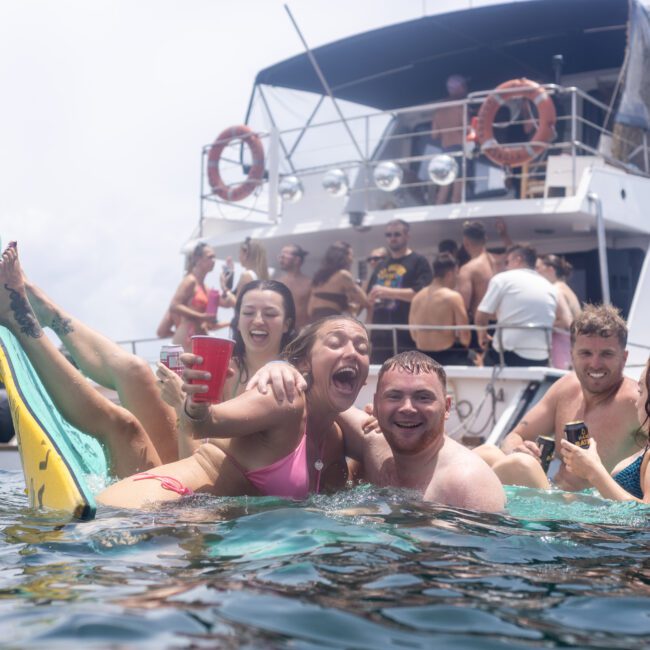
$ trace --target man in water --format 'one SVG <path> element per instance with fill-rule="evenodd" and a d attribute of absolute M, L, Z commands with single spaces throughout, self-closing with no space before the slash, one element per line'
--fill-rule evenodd
<path fill-rule="evenodd" d="M 466 329 L 430 330 L 417 328 L 421 325 L 456 327 L 468 326 L 468 318 L 462 297 L 455 289 L 458 272 L 458 263 L 450 253 L 441 253 L 433 261 L 433 279 L 430 285 L 417 293 L 411 304 L 408 323 L 413 327 L 411 334 L 418 350 L 423 352 L 443 365 L 468 365 L 468 347 L 470 340 L 470 331 Z"/>
<path fill-rule="evenodd" d="M 374 411 L 380 431 L 361 432 L 365 415 L 357 409 L 346 412 L 343 424 L 347 454 L 363 462 L 363 478 L 377 486 L 413 489 L 421 493 L 425 500 L 451 506 L 490 512 L 503 511 L 505 504 L 505 496 L 501 483 L 493 471 L 472 452 L 447 436 L 445 432 L 445 422 L 449 415 L 451 399 L 446 393 L 446 373 L 441 365 L 420 352 L 410 351 L 401 353 L 387 360 L 380 369 L 374 401 Z"/>
<path fill-rule="evenodd" d="M 296 319 L 295 328 L 298 331 L 309 322 L 307 311 L 307 306 L 309 299 L 311 288 L 311 279 L 302 273 L 302 265 L 308 252 L 303 249 L 297 244 L 290 244 L 283 247 L 278 258 L 280 269 L 284 273 L 277 279 L 287 286 L 291 292 L 294 300 L 296 311 Z"/>
<path fill-rule="evenodd" d="M 597 441 L 598 452 L 604 465 L 610 473 L 617 463 L 640 450 L 644 444 L 638 434 L 640 425 L 635 404 L 638 391 L 636 382 L 622 375 L 626 360 L 627 326 L 616 308 L 608 305 L 587 305 L 571 326 L 571 348 L 574 371 L 559 379 L 506 437 L 499 448 L 487 444 L 473 450 L 491 465 L 503 483 L 533 487 L 548 488 L 550 484 L 541 466 L 539 448 L 535 441 L 539 435 L 555 435 L 557 450 L 560 446 L 564 427 L 570 421 L 584 421 L 591 437 Z M 572 474 L 562 464 L 552 482 L 563 490 L 578 491 L 589 487 L 588 483 Z"/>

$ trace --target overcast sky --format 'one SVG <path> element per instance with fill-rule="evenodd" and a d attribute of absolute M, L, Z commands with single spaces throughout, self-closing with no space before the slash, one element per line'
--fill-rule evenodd
<path fill-rule="evenodd" d="M 199 219 L 200 150 L 227 126 L 242 123 L 256 71 L 303 50 L 280 0 L 0 0 L 0 134 L 0 235 L 3 245 L 16 238 L 26 272 L 69 311 L 114 339 L 151 337 L 182 274 L 181 248 Z M 287 0 L 310 47 L 368 29 L 454 8 L 492 4 L 491 0 Z"/>

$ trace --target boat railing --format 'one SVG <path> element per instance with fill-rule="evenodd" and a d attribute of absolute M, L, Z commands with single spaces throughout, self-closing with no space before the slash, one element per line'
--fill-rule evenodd
<path fill-rule="evenodd" d="M 342 129 L 340 119 L 317 123 L 312 121 L 301 127 L 258 134 L 263 142 L 268 163 L 258 188 L 244 201 L 230 202 L 216 195 L 207 180 L 211 144 L 204 147 L 201 189 L 201 218 L 248 219 L 256 222 L 277 221 L 301 196 L 318 191 L 318 200 L 325 200 L 327 193 L 344 202 L 343 212 L 351 213 L 436 203 L 441 186 L 453 182 L 461 185 L 461 203 L 500 196 L 504 199 L 569 196 L 575 193 L 586 165 L 608 164 L 635 174 L 650 175 L 650 155 L 646 133 L 636 142 L 624 130 L 612 130 L 612 108 L 579 88 L 548 84 L 543 87 L 553 99 L 557 112 L 556 137 L 551 143 L 534 143 L 544 150 L 530 162 L 511 168 L 497 165 L 484 156 L 476 139 L 472 121 L 490 91 L 475 92 L 460 101 L 447 101 L 389 111 L 376 111 L 346 118 L 347 129 Z M 514 99 L 503 103 L 509 110 L 502 118 L 498 113 L 493 128 L 500 146 L 513 147 L 528 144 L 538 116 L 527 101 Z M 249 173 L 251 165 L 246 147 L 237 141 L 235 146 L 225 148 L 219 163 L 222 179 L 229 185 L 230 174 Z M 432 137 L 432 121 L 436 111 L 459 111 L 463 125 L 440 130 Z M 438 158 L 442 155 L 450 156 L 455 163 L 445 167 Z M 318 185 L 329 172 L 330 179 L 327 191 Z M 340 183 L 331 180 L 331 172 L 339 172 Z M 455 146 L 442 146 L 446 142 L 457 142 Z M 439 164 L 432 172 L 433 161 Z"/>

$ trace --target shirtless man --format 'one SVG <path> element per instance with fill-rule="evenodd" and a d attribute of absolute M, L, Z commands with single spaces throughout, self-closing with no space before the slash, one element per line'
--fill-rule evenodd
<path fill-rule="evenodd" d="M 444 152 L 462 151 L 465 138 L 463 130 L 464 118 L 464 106 L 460 103 L 454 105 L 437 108 L 434 112 L 432 123 L 432 139 L 438 141 Z M 467 96 L 467 81 L 460 75 L 451 75 L 447 80 L 446 84 L 449 102 L 458 102 Z M 435 203 L 441 205 L 449 202 L 449 195 L 451 189 L 451 203 L 460 203 L 461 195 L 461 181 L 457 181 L 450 185 L 437 187 Z"/>
<path fill-rule="evenodd" d="M 503 511 L 505 504 L 504 491 L 495 473 L 473 453 L 447 436 L 444 431 L 452 400 L 446 393 L 446 373 L 441 365 L 416 350 L 398 354 L 385 362 L 379 372 L 374 400 L 374 412 L 381 432 L 360 433 L 365 414 L 358 410 L 345 412 L 345 434 L 346 452 L 362 461 L 364 478 L 377 486 L 406 488 L 419 491 L 425 500 L 451 506 L 491 512 Z"/>
<path fill-rule="evenodd" d="M 605 467 L 610 473 L 618 462 L 640 450 L 643 445 L 637 433 L 640 426 L 635 405 L 638 391 L 636 382 L 622 375 L 626 360 L 627 327 L 615 307 L 588 305 L 571 326 L 572 356 L 574 371 L 559 379 L 504 440 L 500 448 L 486 444 L 473 450 L 491 465 L 503 483 L 543 488 L 548 488 L 550 484 L 540 465 L 540 452 L 535 439 L 540 435 L 555 435 L 557 449 L 559 450 L 565 423 L 582 419 L 587 426 L 590 436 L 597 441 L 598 452 Z M 553 479 L 554 484 L 563 490 L 578 491 L 589 487 L 588 483 L 572 474 L 562 465 Z"/>
<path fill-rule="evenodd" d="M 303 274 L 301 270 L 304 259 L 308 253 L 295 243 L 282 247 L 278 260 L 280 269 L 285 273 L 277 279 L 286 285 L 292 293 L 296 309 L 296 330 L 298 331 L 309 322 L 307 311 L 307 306 L 309 299 L 311 288 L 311 279 L 307 276 Z"/>
<path fill-rule="evenodd" d="M 457 288 L 463 298 L 470 322 L 474 321 L 476 310 L 486 292 L 489 281 L 496 272 L 493 258 L 486 248 L 486 234 L 484 225 L 478 221 L 468 221 L 463 224 L 462 235 L 462 245 L 470 256 L 470 260 L 460 268 L 458 277 Z"/>
<path fill-rule="evenodd" d="M 411 335 L 415 342 L 417 349 L 444 365 L 468 365 L 467 348 L 470 342 L 470 331 L 466 329 L 448 330 L 436 330 L 416 329 L 420 325 L 445 326 L 466 326 L 469 322 L 462 296 L 455 289 L 458 272 L 458 263 L 451 253 L 441 253 L 433 261 L 433 279 L 430 285 L 416 294 L 411 304 L 409 316 L 409 324 L 414 327 L 411 331 Z"/>

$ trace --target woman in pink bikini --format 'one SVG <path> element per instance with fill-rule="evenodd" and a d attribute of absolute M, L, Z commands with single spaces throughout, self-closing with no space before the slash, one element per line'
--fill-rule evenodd
<path fill-rule="evenodd" d="M 114 473 L 119 477 L 131 477 L 114 484 L 98 496 L 99 502 L 126 507 L 138 507 L 148 502 L 173 499 L 197 491 L 220 495 L 268 494 L 302 499 L 310 490 L 332 489 L 344 485 L 347 475 L 340 431 L 333 418 L 352 404 L 368 373 L 368 336 L 362 325 L 351 319 L 333 319 L 306 329 L 288 348 L 288 358 L 312 378 L 309 391 L 279 405 L 273 396 L 252 391 L 210 408 L 187 401 L 181 419 L 201 437 L 210 438 L 191 457 L 178 460 L 174 411 L 162 402 L 149 368 L 143 361 L 121 349 L 61 311 L 33 286 L 26 289 L 15 246 L 10 245 L 0 261 L 0 321 L 13 331 L 30 358 L 61 414 L 73 424 L 98 438 L 107 446 Z M 96 391 L 43 334 L 39 318 L 57 332 L 73 355 L 97 376 L 104 374 L 101 384 L 114 385 L 127 408 L 115 404 Z M 200 386 L 184 386 L 189 394 L 200 391 Z M 164 461 L 162 449 L 173 462 Z"/>

